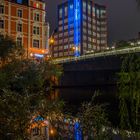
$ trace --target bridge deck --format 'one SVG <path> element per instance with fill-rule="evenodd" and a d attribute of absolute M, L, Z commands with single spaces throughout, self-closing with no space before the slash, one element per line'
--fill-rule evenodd
<path fill-rule="evenodd" d="M 52 63 L 57 64 L 66 63 L 74 61 L 77 61 L 84 60 L 97 57 L 101 57 L 113 55 L 118 55 L 122 54 L 133 53 L 140 52 L 140 46 L 136 47 L 128 48 L 119 49 L 116 49 L 108 51 L 96 53 L 85 55 L 78 57 L 72 57 L 64 58 L 60 58 L 53 60 L 52 59 Z"/>

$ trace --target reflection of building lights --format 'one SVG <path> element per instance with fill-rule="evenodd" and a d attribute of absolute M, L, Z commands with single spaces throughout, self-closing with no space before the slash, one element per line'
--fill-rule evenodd
<path fill-rule="evenodd" d="M 50 132 L 53 136 L 54 133 L 53 128 L 52 130 L 51 128 Z"/>

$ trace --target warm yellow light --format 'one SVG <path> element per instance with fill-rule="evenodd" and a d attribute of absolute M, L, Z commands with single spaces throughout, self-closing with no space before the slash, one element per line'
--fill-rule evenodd
<path fill-rule="evenodd" d="M 33 53 L 30 53 L 30 56 L 33 57 Z"/>
<path fill-rule="evenodd" d="M 43 53 L 46 51 L 42 50 L 42 54 Z"/>
<path fill-rule="evenodd" d="M 53 128 L 52 130 L 51 128 L 50 132 L 53 136 L 54 133 Z"/>
<path fill-rule="evenodd" d="M 51 45 L 52 44 L 54 43 L 54 39 L 52 37 L 50 40 Z"/>

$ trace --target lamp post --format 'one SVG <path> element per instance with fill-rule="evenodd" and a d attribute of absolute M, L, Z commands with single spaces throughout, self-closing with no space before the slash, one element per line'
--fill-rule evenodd
<path fill-rule="evenodd" d="M 54 44 L 54 38 L 51 36 L 49 40 L 50 48 L 49 47 L 49 52 L 52 58 L 52 47 Z"/>

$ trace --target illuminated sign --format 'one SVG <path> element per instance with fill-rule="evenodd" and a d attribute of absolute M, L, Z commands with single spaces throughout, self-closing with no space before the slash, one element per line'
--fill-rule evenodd
<path fill-rule="evenodd" d="M 44 56 L 45 55 L 38 54 L 34 54 L 35 57 L 43 58 Z"/>

